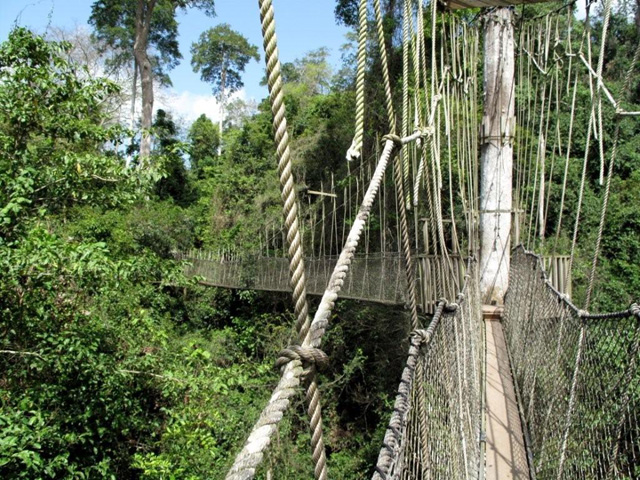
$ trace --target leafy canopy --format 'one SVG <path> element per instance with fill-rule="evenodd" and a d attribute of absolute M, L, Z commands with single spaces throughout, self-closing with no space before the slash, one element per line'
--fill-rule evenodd
<path fill-rule="evenodd" d="M 249 43 L 245 37 L 232 29 L 228 24 L 223 23 L 202 33 L 198 41 L 193 44 L 191 48 L 192 59 L 191 63 L 195 73 L 200 72 L 202 80 L 212 84 L 212 89 L 214 94 L 223 96 L 226 91 L 235 92 L 244 86 L 241 75 L 250 59 L 258 61 L 260 57 L 256 46 Z"/>
<path fill-rule="evenodd" d="M 119 126 L 104 126 L 106 119 L 102 104 L 118 87 L 108 80 L 82 75 L 78 68 L 65 59 L 65 53 L 71 46 L 64 42 L 48 42 L 23 28 L 16 28 L 10 33 L 8 41 L 0 45 L 0 173 L 0 236 L 11 236 L 13 229 L 24 224 L 24 220 L 36 215 L 59 214 L 76 205 L 90 205 L 115 206 L 131 200 L 135 194 L 136 179 L 125 169 L 123 161 L 116 150 L 104 151 L 104 145 L 117 145 L 123 132 Z"/>
<path fill-rule="evenodd" d="M 190 7 L 202 8 L 207 15 L 215 16 L 214 0 L 96 0 L 92 6 L 92 13 L 88 21 L 95 29 L 95 38 L 100 42 L 116 50 L 117 54 L 113 56 L 112 63 L 118 66 L 129 63 L 133 60 L 134 45 L 136 32 L 136 10 L 140 2 L 147 10 L 152 10 L 149 28 L 148 45 L 153 48 L 149 55 L 155 74 L 163 84 L 171 85 L 167 72 L 177 65 L 182 56 L 179 50 L 178 39 L 178 23 L 176 19 L 176 12 L 178 8 L 185 10 Z"/>

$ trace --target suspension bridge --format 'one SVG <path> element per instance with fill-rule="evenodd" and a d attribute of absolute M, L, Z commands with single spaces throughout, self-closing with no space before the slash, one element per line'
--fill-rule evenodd
<path fill-rule="evenodd" d="M 488 0 L 453 0 L 442 2 L 403 1 L 401 92 L 392 91 L 380 1 L 359 0 L 355 133 L 352 144 L 345 147 L 350 173 L 339 185 L 317 185 L 304 206 L 294 188 L 272 2 L 259 0 L 284 210 L 283 227 L 265 226 L 259 253 L 183 251 L 189 272 L 208 285 L 292 292 L 298 340 L 283 349 L 275 364 L 282 370 L 280 380 L 227 475 L 227 479 L 273 478 L 272 467 L 264 462 L 279 424 L 299 390 L 304 390 L 310 425 L 311 451 L 316 479 L 330 479 L 323 437 L 319 371 L 329 361 L 320 346 L 338 296 L 405 306 L 411 318 L 410 346 L 388 427 L 372 475 L 372 479 L 640 479 L 640 309 L 637 303 L 613 313 L 590 314 L 616 156 L 621 143 L 620 126 L 640 113 L 625 109 L 625 97 L 640 56 L 638 45 L 621 87 L 615 92 L 604 83 L 603 68 L 613 1 L 603 1 L 598 45 L 592 46 L 592 3 L 586 2 L 586 19 L 576 20 L 573 1 L 534 18 L 514 17 L 513 5 L 527 2 Z M 600 223 L 581 309 L 573 302 L 572 277 L 581 231 L 585 185 L 595 163 L 602 191 Z M 384 93 L 388 130 L 378 139 L 365 135 L 367 52 L 376 51 Z M 449 13 L 450 9 L 485 7 L 472 23 Z M 569 246 L 559 238 L 565 216 L 574 220 Z M 307 295 L 322 295 L 317 310 L 311 315 Z M 614 137 L 604 136 L 605 118 L 614 118 Z M 588 101 L 577 102 L 579 84 L 589 92 Z M 581 179 L 570 179 L 571 164 L 580 165 Z M 544 249 L 544 257 L 527 250 L 520 243 Z M 551 184 L 559 179 L 563 189 L 551 197 Z"/>

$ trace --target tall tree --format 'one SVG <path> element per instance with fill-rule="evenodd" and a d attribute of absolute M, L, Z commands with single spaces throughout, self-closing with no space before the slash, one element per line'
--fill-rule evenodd
<path fill-rule="evenodd" d="M 202 175 L 203 166 L 213 165 L 214 158 L 220 142 L 219 132 L 211 120 L 204 113 L 193 122 L 188 133 L 189 150 L 190 158 L 191 171 L 198 176 Z"/>
<path fill-rule="evenodd" d="M 212 84 L 212 89 L 219 102 L 220 108 L 219 128 L 221 135 L 225 111 L 225 105 L 229 95 L 243 87 L 241 75 L 250 59 L 258 61 L 260 57 L 256 46 L 249 43 L 245 37 L 232 29 L 227 23 L 221 24 L 202 33 L 198 41 L 192 44 L 191 50 L 192 58 L 191 63 L 195 73 L 200 72 L 202 80 Z"/>
<path fill-rule="evenodd" d="M 181 56 L 178 46 L 176 13 L 179 8 L 185 10 L 190 7 L 201 8 L 209 15 L 215 15 L 214 0 L 96 0 L 93 5 L 90 20 L 96 31 L 96 37 L 121 53 L 114 61 L 121 62 L 134 61 L 135 69 L 140 77 L 142 96 L 142 138 L 140 146 L 141 165 L 144 165 L 150 155 L 151 145 L 150 129 L 152 125 L 152 117 L 154 97 L 153 88 L 154 75 L 164 83 L 170 83 L 166 71 L 176 66 Z M 134 92 L 136 80 L 134 75 Z"/>

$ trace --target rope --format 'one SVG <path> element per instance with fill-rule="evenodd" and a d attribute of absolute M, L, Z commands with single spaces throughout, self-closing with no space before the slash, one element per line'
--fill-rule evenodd
<path fill-rule="evenodd" d="M 296 318 L 296 328 L 299 340 L 304 346 L 309 334 L 310 323 L 308 314 L 309 310 L 306 295 L 306 283 L 302 245 L 298 221 L 297 203 L 292 172 L 280 66 L 275 29 L 275 19 L 271 0 L 259 0 L 261 20 L 271 106 L 274 117 L 273 121 L 279 161 L 278 165 L 284 208 L 285 224 L 287 228 L 287 240 L 289 247 L 290 267 Z M 283 392 L 274 399 L 274 395 L 250 435 L 243 449 L 227 476 L 228 480 L 252 478 L 255 473 L 255 469 L 262 459 L 262 452 L 270 442 L 270 438 L 277 426 L 299 381 L 298 377 L 303 373 L 299 359 L 288 363 L 278 387 Z M 311 443 L 316 479 L 327 480 L 326 456 L 322 434 L 322 421 L 319 394 L 315 377 L 315 369 L 311 369 L 307 378 L 308 383 L 306 396 L 312 433 Z"/>
<path fill-rule="evenodd" d="M 409 116 L 410 112 L 409 97 L 409 82 L 410 46 L 409 42 L 410 38 L 409 28 L 410 6 L 410 0 L 405 0 L 403 9 L 402 40 L 403 57 L 402 58 L 403 63 L 402 72 L 403 77 L 402 90 L 402 131 L 401 135 L 406 136 L 409 132 Z M 409 154 L 408 147 L 404 146 L 401 151 L 402 158 L 403 178 L 404 185 L 407 185 L 409 177 Z M 404 199 L 398 199 L 398 202 L 404 203 Z"/>
<path fill-rule="evenodd" d="M 411 342 L 405 367 L 402 373 L 397 395 L 394 404 L 393 412 L 383 442 L 383 447 L 380 451 L 372 480 L 384 480 L 388 479 L 399 449 L 411 404 L 411 394 L 416 375 L 420 348 L 428 346 L 441 320 L 446 301 L 440 301 L 429 327 L 425 330 L 414 329 L 411 335 Z"/>
<path fill-rule="evenodd" d="M 374 9 L 376 20 L 376 27 L 378 38 L 379 51 L 381 62 L 382 71 L 385 96 L 385 104 L 387 112 L 389 127 L 389 131 L 395 135 L 396 123 L 389 73 L 386 46 L 383 23 L 380 4 L 380 0 L 374 0 Z"/>
<path fill-rule="evenodd" d="M 608 172 L 599 225 L 597 238 L 593 257 L 585 303 L 585 309 L 589 308 L 595 282 L 595 276 L 601 245 L 610 194 L 611 181 L 613 176 L 613 170 L 617 154 L 620 129 L 621 120 L 621 116 L 615 116 L 615 129 L 614 133 Z M 623 87 L 620 93 L 619 104 L 624 96 L 630 85 L 633 72 L 640 56 L 640 43 L 636 48 L 632 61 L 626 73 Z M 609 1 L 606 6 L 611 6 Z"/>
<path fill-rule="evenodd" d="M 302 345 L 303 349 L 309 348 L 318 349 L 329 322 L 329 318 L 343 284 L 360 238 L 367 220 L 387 166 L 395 146 L 393 140 L 386 140 L 384 148 L 355 220 L 351 228 L 344 247 L 339 257 L 310 327 L 309 332 Z M 244 480 L 253 478 L 256 469 L 262 460 L 264 451 L 268 446 L 286 409 L 305 371 L 300 360 L 294 359 L 288 362 L 284 368 L 280 381 L 262 412 L 242 450 L 237 456 L 227 476 L 227 480 Z M 318 395 L 317 390 L 310 387 L 307 392 L 309 411 L 313 408 L 319 411 Z M 317 430 L 312 427 L 312 442 L 318 439 L 318 445 L 322 442 L 313 435 Z M 321 429 L 321 422 L 318 417 L 312 416 L 311 422 L 317 422 Z M 399 141 L 401 143 L 410 141 L 409 137 Z M 316 476 L 318 476 L 318 468 L 321 464 L 316 463 Z M 266 15 L 270 11 L 265 7 Z"/>
<path fill-rule="evenodd" d="M 359 7 L 359 22 L 358 45 L 357 67 L 356 88 L 356 124 L 354 137 L 351 145 L 346 155 L 347 161 L 352 161 L 360 158 L 362 151 L 364 124 L 364 87 L 365 81 L 366 59 L 367 25 L 367 0 L 360 0 Z"/>

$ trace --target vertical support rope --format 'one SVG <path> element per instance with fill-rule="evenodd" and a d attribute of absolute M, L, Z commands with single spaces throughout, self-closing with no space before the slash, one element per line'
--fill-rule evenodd
<path fill-rule="evenodd" d="M 271 0 L 259 0 L 260 12 L 272 111 L 274 116 L 273 121 L 279 161 L 278 167 L 284 205 L 285 222 L 289 247 L 291 281 L 295 305 L 296 327 L 300 343 L 304 344 L 309 332 L 310 324 L 308 303 L 306 293 L 306 281 L 301 237 L 298 223 L 297 200 L 295 193 L 291 164 L 281 73 L 277 44 L 274 14 Z M 307 381 L 306 399 L 312 433 L 311 437 L 312 455 L 315 466 L 314 470 L 316 480 L 327 480 L 326 454 L 323 439 L 320 400 L 315 373 L 315 368 L 311 368 Z"/>
<path fill-rule="evenodd" d="M 409 132 L 409 116 L 410 112 L 409 97 L 410 40 L 410 36 L 409 32 L 410 28 L 409 21 L 410 13 L 410 0 L 405 0 L 403 8 L 402 45 L 403 57 L 403 65 L 402 74 L 403 78 L 402 89 L 402 125 L 401 136 L 406 136 Z M 408 145 L 403 145 L 401 152 L 403 173 L 403 183 L 408 186 L 409 172 L 409 150 Z M 398 202 L 404 202 L 404 199 L 399 199 Z"/>
<path fill-rule="evenodd" d="M 389 73 L 386 46 L 381 9 L 380 4 L 380 0 L 374 0 L 374 8 L 376 20 L 376 28 L 377 32 L 383 79 L 385 94 L 385 104 L 387 112 L 389 127 L 389 133 L 394 134 L 396 133 L 396 123 Z"/>
<path fill-rule="evenodd" d="M 366 63 L 367 23 L 367 0 L 360 0 L 359 7 L 358 55 L 357 60 L 356 95 L 356 122 L 354 138 L 350 147 L 347 152 L 346 158 L 349 162 L 360 158 L 362 151 L 364 124 L 364 91 Z"/>
<path fill-rule="evenodd" d="M 617 115 L 610 160 L 600 219 L 598 233 L 589 279 L 588 287 L 586 295 L 585 309 L 589 308 L 595 280 L 595 276 L 604 228 L 610 193 L 611 182 L 613 174 L 613 170 L 617 154 L 619 136 L 621 119 L 620 115 Z M 619 105 L 624 95 L 630 84 L 632 75 L 640 56 L 640 45 L 638 45 L 629 68 L 626 74 L 624 84 L 618 102 Z"/>

